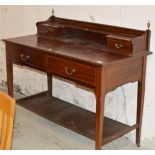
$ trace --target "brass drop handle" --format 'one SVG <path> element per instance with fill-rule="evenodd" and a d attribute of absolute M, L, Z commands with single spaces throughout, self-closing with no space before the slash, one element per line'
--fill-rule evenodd
<path fill-rule="evenodd" d="M 116 42 L 115 47 L 118 49 L 123 47 L 123 45 L 121 44 L 117 44 Z"/>
<path fill-rule="evenodd" d="M 49 31 L 46 29 L 42 29 L 42 33 L 47 33 Z"/>
<path fill-rule="evenodd" d="M 31 56 L 27 55 L 26 56 L 23 54 L 20 55 L 22 61 L 26 62 L 30 57 Z"/>
<path fill-rule="evenodd" d="M 75 70 L 77 69 L 73 68 L 70 73 L 69 71 L 69 67 L 65 67 L 64 69 L 66 74 L 70 76 L 77 71 Z"/>

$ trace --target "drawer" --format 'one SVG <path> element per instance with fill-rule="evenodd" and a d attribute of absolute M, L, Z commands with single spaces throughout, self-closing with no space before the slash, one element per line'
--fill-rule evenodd
<path fill-rule="evenodd" d="M 38 34 L 42 35 L 46 35 L 51 36 L 51 37 L 64 35 L 66 32 L 66 30 L 62 27 L 55 27 L 57 26 L 53 27 L 49 27 L 51 28 L 44 26 L 39 26 L 38 29 Z"/>
<path fill-rule="evenodd" d="M 29 48 L 24 46 L 15 46 L 13 49 L 12 56 L 13 62 L 17 64 L 24 65 L 30 67 L 32 67 L 38 69 L 44 69 L 45 63 L 45 58 L 44 54 L 40 52 L 37 49 L 37 51 L 34 49 Z"/>
<path fill-rule="evenodd" d="M 47 68 L 48 72 L 52 72 L 51 73 L 59 76 L 66 77 L 69 79 L 73 79 L 73 81 L 79 81 L 92 86 L 95 86 L 95 68 L 91 66 L 79 63 L 74 62 L 70 60 L 67 60 L 51 56 L 47 56 Z"/>
<path fill-rule="evenodd" d="M 38 29 L 38 34 L 42 35 L 53 34 L 51 35 L 55 34 L 55 29 L 51 27 L 50 26 L 50 30 L 48 27 L 43 27 L 39 26 Z"/>
<path fill-rule="evenodd" d="M 107 48 L 113 49 L 117 51 L 126 52 L 127 53 L 132 51 L 132 42 L 127 41 L 114 38 L 107 38 Z"/>

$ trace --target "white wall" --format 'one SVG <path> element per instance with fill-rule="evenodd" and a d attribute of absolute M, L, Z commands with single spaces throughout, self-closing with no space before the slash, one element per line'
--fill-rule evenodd
<path fill-rule="evenodd" d="M 155 10 L 155 6 L 0 6 L 0 39 L 5 38 L 31 34 L 36 33 L 36 29 L 35 22 L 42 20 L 46 20 L 51 14 L 51 9 L 54 8 L 56 16 L 61 17 L 68 18 L 93 22 L 91 16 L 94 18 L 94 22 L 129 27 L 143 30 L 147 29 L 146 25 L 148 20 L 152 21 L 151 22 L 152 37 L 151 40 L 151 50 L 154 51 L 155 47 L 155 28 L 155 22 L 154 18 Z M 108 116 L 126 123 L 131 124 L 135 124 L 136 101 L 137 83 L 131 83 L 121 87 L 110 93 L 106 97 L 106 109 L 105 113 L 107 117 Z M 147 71 L 146 84 L 146 91 L 144 113 L 142 136 L 143 140 L 145 139 L 149 139 L 155 136 L 155 126 L 154 122 L 155 118 L 154 112 L 155 108 L 154 100 L 155 102 L 155 92 L 154 94 L 155 86 L 155 71 L 154 67 L 155 63 L 155 56 L 152 55 L 148 57 Z M 95 111 L 95 97 L 91 91 L 88 91 L 77 88 L 73 85 L 57 79 L 54 79 L 54 95 L 58 97 L 66 100 L 72 103 L 83 107 L 90 110 Z M 15 84 L 19 85 L 22 93 L 29 95 L 29 94 L 33 93 L 47 89 L 46 84 L 46 77 L 45 75 L 16 66 L 14 66 L 14 80 Z M 5 62 L 5 54 L 4 43 L 0 42 L 0 84 L 2 81 L 6 81 Z M 127 135 L 130 140 L 134 140 L 134 132 Z M 72 89 L 72 92 L 67 90 Z"/>

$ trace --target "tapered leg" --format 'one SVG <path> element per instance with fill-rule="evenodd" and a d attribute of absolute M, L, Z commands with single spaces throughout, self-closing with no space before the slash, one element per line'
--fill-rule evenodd
<path fill-rule="evenodd" d="M 106 73 L 104 72 L 106 71 L 102 68 L 98 67 L 97 71 L 96 84 L 97 84 L 96 87 L 96 150 L 97 150 L 101 149 L 103 140 L 103 135 L 104 125 L 103 127 L 104 121 L 104 108 L 105 92 L 105 74 L 104 75 L 103 77 L 103 73 Z"/>
<path fill-rule="evenodd" d="M 97 150 L 101 149 L 103 140 L 103 129 L 104 115 L 104 100 L 103 96 L 102 98 L 97 97 L 96 102 L 96 150 Z"/>
<path fill-rule="evenodd" d="M 142 77 L 141 81 L 138 81 L 138 89 L 137 104 L 137 120 L 138 128 L 136 130 L 136 143 L 138 147 L 140 147 L 141 131 L 142 123 L 142 119 L 143 111 L 144 103 L 145 87 L 145 81 L 146 65 L 146 57 L 144 57 L 143 60 L 143 68 Z"/>
<path fill-rule="evenodd" d="M 12 97 L 13 97 L 13 64 L 11 60 L 9 59 L 7 59 L 6 62 L 7 76 L 7 80 L 8 94 L 9 95 Z"/>
<path fill-rule="evenodd" d="M 47 75 L 48 90 L 48 92 L 52 97 L 52 75 L 48 74 Z"/>
<path fill-rule="evenodd" d="M 142 120 L 143 111 L 144 101 L 144 87 L 143 83 L 139 81 L 138 84 L 138 94 L 137 109 L 137 120 L 138 128 L 136 130 L 136 143 L 139 148 L 140 146 L 140 142 L 141 134 Z"/>

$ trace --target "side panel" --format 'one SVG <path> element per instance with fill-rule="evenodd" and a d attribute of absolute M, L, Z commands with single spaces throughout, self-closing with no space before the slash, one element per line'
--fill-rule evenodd
<path fill-rule="evenodd" d="M 107 75 L 106 86 L 106 90 L 107 92 L 113 89 L 126 83 L 140 80 L 140 79 L 142 75 L 142 57 L 138 57 L 140 58 L 131 59 L 127 61 L 119 62 L 120 63 L 113 64 L 107 67 Z"/>

